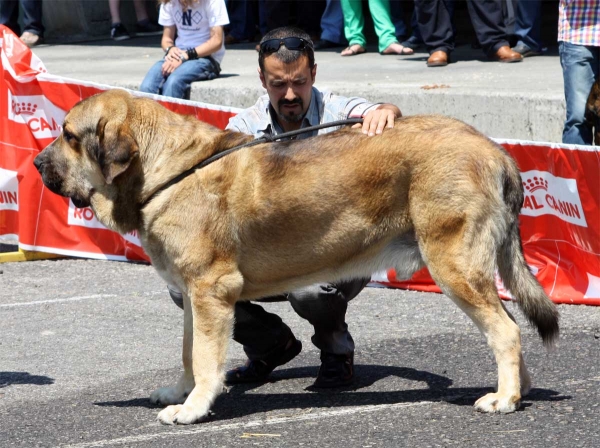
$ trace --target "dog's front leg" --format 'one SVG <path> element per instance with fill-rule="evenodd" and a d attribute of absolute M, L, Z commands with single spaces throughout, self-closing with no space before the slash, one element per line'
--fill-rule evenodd
<path fill-rule="evenodd" d="M 182 404 L 193 389 L 195 385 L 193 372 L 192 359 L 193 329 L 193 314 L 191 310 L 191 306 L 188 295 L 184 295 L 184 330 L 182 356 L 184 370 L 175 387 L 166 387 L 160 388 L 153 392 L 150 397 L 150 401 L 155 404 L 167 405 Z"/>
<path fill-rule="evenodd" d="M 158 418 L 162 424 L 190 424 L 201 420 L 207 415 L 213 402 L 222 389 L 227 348 L 232 332 L 233 325 L 234 305 L 242 289 L 242 276 L 238 271 L 225 273 L 220 268 L 219 272 L 214 272 L 200 280 L 195 281 L 188 289 L 190 294 L 191 323 L 186 321 L 186 327 L 191 324 L 191 344 L 184 339 L 184 368 L 189 371 L 190 363 L 194 386 L 183 404 L 169 406 L 159 413 Z M 181 381 L 184 387 L 189 379 L 189 373 L 184 372 Z"/>

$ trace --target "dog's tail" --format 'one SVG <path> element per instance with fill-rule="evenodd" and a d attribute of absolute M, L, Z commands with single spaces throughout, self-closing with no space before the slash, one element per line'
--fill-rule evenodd
<path fill-rule="evenodd" d="M 535 326 L 545 345 L 552 346 L 559 335 L 558 312 L 555 305 L 548 297 L 535 277 L 530 271 L 524 257 L 520 235 L 518 218 L 524 197 L 521 178 L 515 164 L 511 161 L 504 175 L 504 200 L 509 212 L 510 220 L 506 234 L 506 238 L 500 246 L 497 259 L 499 273 L 505 285 L 514 297 L 529 322 Z"/>

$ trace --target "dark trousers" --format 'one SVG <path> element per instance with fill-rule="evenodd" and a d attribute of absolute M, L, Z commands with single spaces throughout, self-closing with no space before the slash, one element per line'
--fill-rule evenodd
<path fill-rule="evenodd" d="M 230 0 L 227 7 L 230 21 L 229 32 L 233 37 L 239 40 L 253 40 L 258 29 L 261 35 L 266 34 L 266 17 L 264 9 L 264 0 Z"/>
<path fill-rule="evenodd" d="M 321 32 L 320 21 L 326 5 L 324 0 L 298 0 L 294 1 L 288 0 L 266 0 L 265 6 L 266 10 L 266 20 L 268 32 L 283 26 L 294 25 L 290 20 L 292 10 L 291 9 L 293 3 L 296 3 L 296 21 L 295 25 L 303 30 L 312 36 L 320 36 Z"/>
<path fill-rule="evenodd" d="M 20 0 L 21 5 L 23 9 L 23 17 L 24 27 L 23 32 L 30 32 L 43 38 L 44 28 L 42 22 L 42 0 Z M 0 23 L 7 26 L 16 34 L 20 36 L 22 34 L 20 28 L 18 21 L 19 11 L 19 0 L 1 0 L 0 3 Z"/>
<path fill-rule="evenodd" d="M 348 302 L 358 295 L 367 284 L 370 279 L 361 279 L 333 284 L 317 284 L 278 297 L 279 299 L 289 301 L 297 314 L 313 325 L 315 332 L 312 338 L 313 344 L 323 352 L 337 354 L 348 354 L 354 352 L 354 342 L 349 332 L 345 319 Z M 275 314 L 267 312 L 263 307 L 254 302 L 238 302 L 235 306 L 235 322 L 233 339 L 244 346 L 244 350 L 249 359 L 257 360 L 265 358 L 275 351 L 284 347 L 293 335 L 291 329 Z M 270 298 L 265 300 L 273 300 L 277 298 Z"/>
<path fill-rule="evenodd" d="M 455 49 L 455 36 L 452 28 L 451 15 L 444 0 L 415 0 L 415 7 L 417 11 L 417 22 L 424 42 L 430 54 L 440 49 L 450 54 Z M 468 0 L 467 5 L 473 27 L 484 52 L 488 56 L 492 56 L 502 46 L 509 45 L 504 20 L 502 0 Z"/>

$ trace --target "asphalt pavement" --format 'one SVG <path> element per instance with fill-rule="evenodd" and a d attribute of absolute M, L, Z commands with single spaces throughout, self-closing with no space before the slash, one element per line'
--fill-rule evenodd
<path fill-rule="evenodd" d="M 481 50 L 471 48 L 471 45 L 459 45 L 452 56 L 454 62 L 447 67 L 427 68 L 426 63 L 427 55 L 422 49 L 411 56 L 380 55 L 375 46 L 369 45 L 367 53 L 350 57 L 341 57 L 337 49 L 316 52 L 317 86 L 345 96 L 362 96 L 374 102 L 390 102 L 399 106 L 404 114 L 439 113 L 452 116 L 465 121 L 491 137 L 510 139 L 521 139 L 545 142 L 560 142 L 565 114 L 562 73 L 556 46 L 551 46 L 545 55 L 526 59 L 522 62 L 510 64 L 488 61 Z M 102 41 L 63 45 L 42 45 L 34 49 L 51 74 L 115 86 L 137 89 L 149 67 L 163 56 L 159 36 L 135 38 L 124 42 Z M 221 76 L 213 81 L 193 83 L 191 100 L 242 108 L 251 106 L 263 92 L 257 73 L 257 54 L 253 44 L 239 44 L 228 47 L 222 66 Z"/>
<path fill-rule="evenodd" d="M 369 287 L 350 303 L 347 320 L 356 344 L 356 384 L 348 389 L 320 391 L 310 388 L 319 367 L 319 353 L 310 341 L 311 327 L 294 313 L 288 303 L 268 303 L 266 308 L 281 315 L 305 345 L 299 357 L 274 372 L 271 383 L 233 387 L 219 397 L 213 407 L 214 414 L 208 421 L 187 427 L 161 426 L 155 418 L 160 409 L 150 404 L 148 397 L 155 388 L 173 384 L 181 371 L 182 313 L 170 300 L 164 284 L 150 266 L 131 263 L 68 259 L 1 264 L 0 269 L 0 447 L 111 447 L 249 447 L 483 447 L 597 447 L 600 436 L 600 353 L 600 308 L 561 305 L 561 336 L 557 349 L 549 353 L 512 303 L 508 305 L 522 327 L 524 355 L 533 379 L 533 389 L 518 412 L 507 415 L 486 415 L 473 410 L 475 400 L 493 389 L 497 376 L 493 356 L 474 324 L 443 295 Z M 240 345 L 231 343 L 227 365 L 234 368 L 245 360 Z"/>

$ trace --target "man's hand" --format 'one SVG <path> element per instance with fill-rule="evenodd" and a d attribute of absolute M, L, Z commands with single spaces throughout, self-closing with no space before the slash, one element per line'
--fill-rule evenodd
<path fill-rule="evenodd" d="M 389 104 L 384 104 L 374 110 L 370 110 L 367 114 L 363 116 L 363 124 L 358 123 L 353 126 L 353 128 L 358 128 L 362 127 L 363 134 L 367 134 L 369 136 L 373 136 L 377 134 L 381 134 L 385 128 L 393 128 L 394 126 L 395 119 L 402 116 L 400 111 L 396 106 Z"/>
<path fill-rule="evenodd" d="M 183 63 L 180 57 L 187 59 L 187 53 L 179 48 L 172 48 L 166 56 L 165 61 L 162 66 L 162 72 L 163 76 L 168 76 L 178 67 Z"/>

